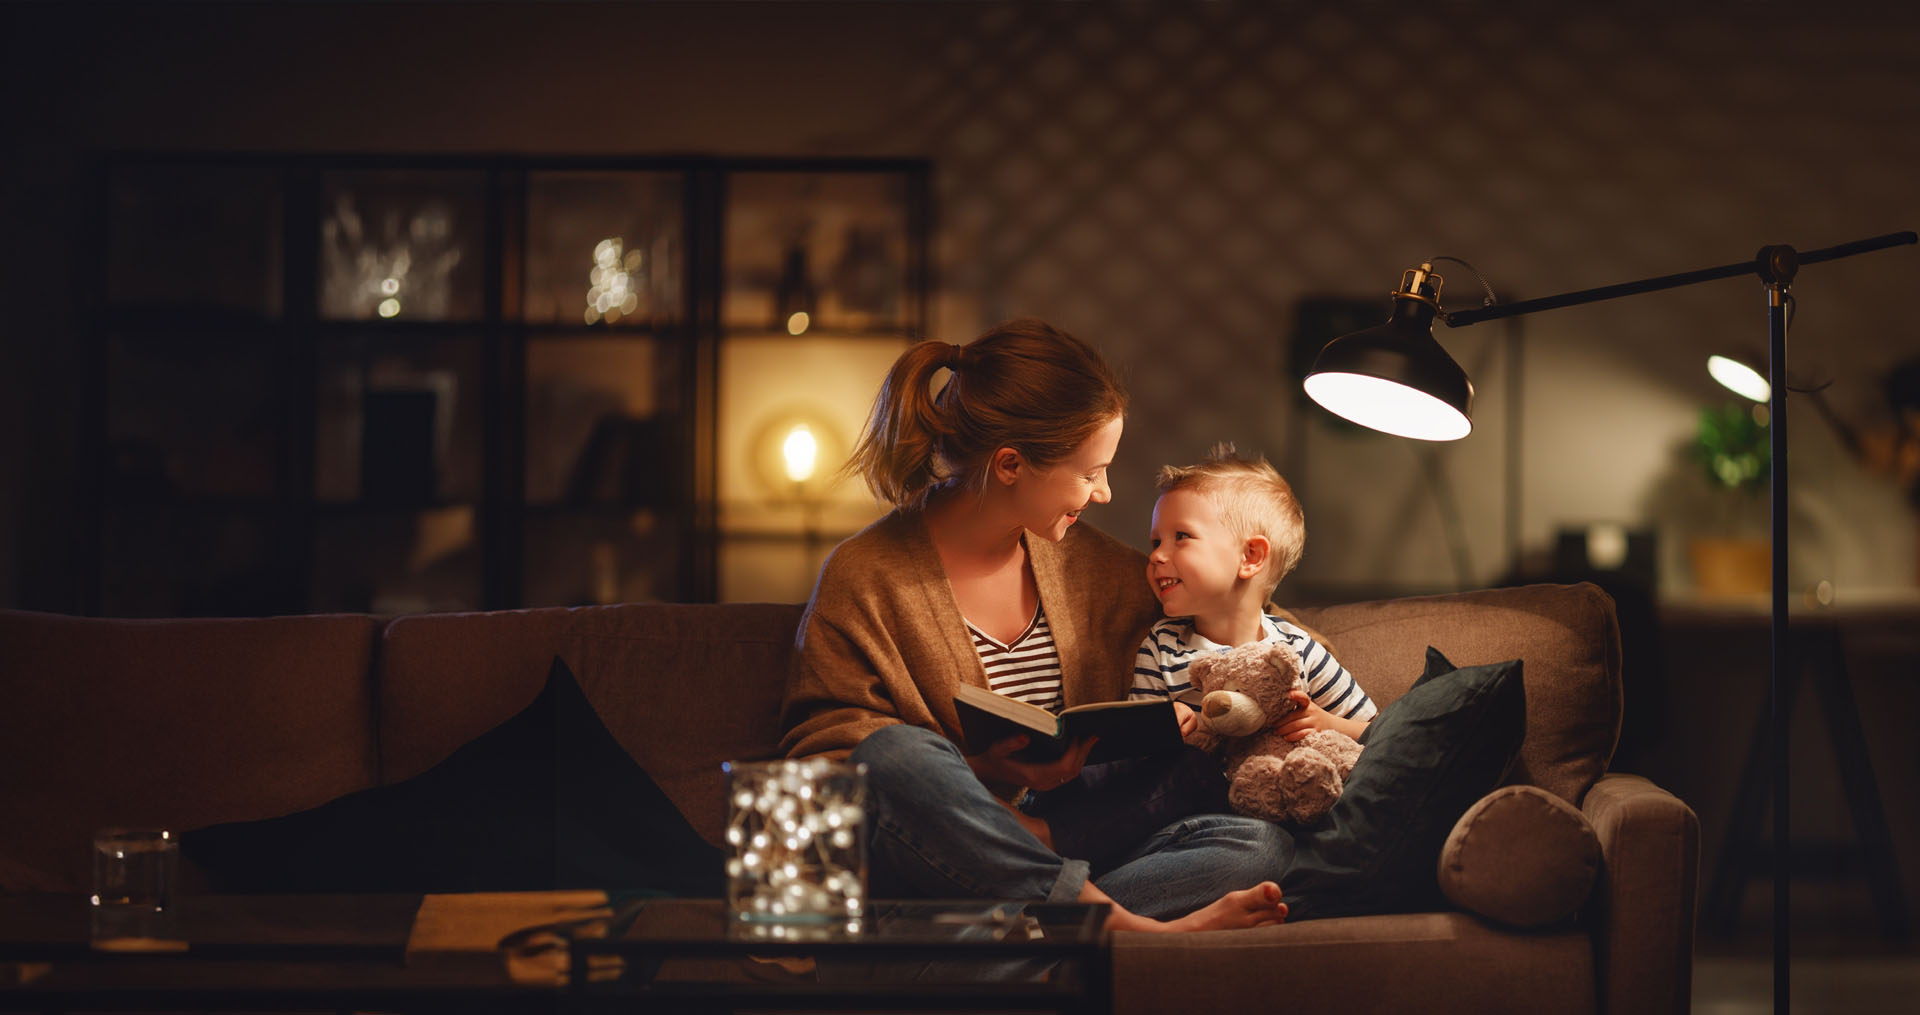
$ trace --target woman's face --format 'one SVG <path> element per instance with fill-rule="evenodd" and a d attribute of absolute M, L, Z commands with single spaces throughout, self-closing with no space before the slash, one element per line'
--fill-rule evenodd
<path fill-rule="evenodd" d="M 1123 418 L 1116 416 L 1094 432 L 1066 458 L 1047 467 L 1035 467 L 1024 462 L 1014 477 L 1012 491 L 1016 510 L 1024 527 L 1029 531 L 1050 541 L 1061 540 L 1089 503 L 1109 503 L 1111 496 L 1107 475 L 1123 430 Z"/>

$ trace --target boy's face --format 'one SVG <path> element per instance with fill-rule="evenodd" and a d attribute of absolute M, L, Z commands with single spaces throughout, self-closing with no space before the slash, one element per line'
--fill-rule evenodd
<path fill-rule="evenodd" d="M 1147 576 L 1167 616 L 1218 615 L 1232 613 L 1243 572 L 1245 541 L 1228 532 L 1211 497 L 1185 487 L 1161 495 L 1153 509 Z"/>

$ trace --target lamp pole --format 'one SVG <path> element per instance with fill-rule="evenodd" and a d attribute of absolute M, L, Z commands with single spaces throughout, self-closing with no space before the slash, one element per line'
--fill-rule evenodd
<path fill-rule="evenodd" d="M 1785 1012 L 1790 1009 L 1789 834 L 1788 754 L 1790 722 L 1783 704 L 1794 674 L 1789 668 L 1788 593 L 1788 492 L 1786 307 L 1788 289 L 1800 266 L 1917 242 L 1916 232 L 1904 231 L 1802 253 L 1787 245 L 1763 246 L 1754 260 L 1516 302 L 1452 311 L 1439 308 L 1437 282 L 1428 288 L 1427 265 L 1409 274 L 1396 298 L 1394 319 L 1384 326 L 1348 337 L 1358 342 L 1337 367 L 1328 363 L 1329 353 L 1349 338 L 1337 339 L 1324 350 L 1313 374 L 1375 376 L 1416 390 L 1431 403 L 1457 414 L 1460 428 L 1446 436 L 1464 437 L 1472 390 L 1463 373 L 1432 341 L 1424 320 L 1435 315 L 1453 327 L 1756 273 L 1765 285 L 1768 300 L 1769 450 L 1771 535 L 1770 668 L 1767 705 L 1770 722 L 1770 775 L 1773 806 L 1773 865 L 1772 922 L 1774 1011 Z M 1420 389 L 1428 378 L 1459 378 L 1450 391 L 1439 394 Z M 1345 399 L 1374 397 L 1380 387 L 1329 392 Z M 1415 369 L 1382 365 L 1403 355 L 1420 364 Z M 1347 415 L 1314 392 L 1309 375 L 1309 393 L 1333 411 Z M 1435 354 L 1445 367 L 1435 367 Z"/>

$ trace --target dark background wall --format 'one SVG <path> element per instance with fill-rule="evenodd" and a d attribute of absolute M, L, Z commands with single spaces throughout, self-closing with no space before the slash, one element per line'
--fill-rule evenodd
<path fill-rule="evenodd" d="M 1299 402 L 1291 340 L 1300 301 L 1321 295 L 1384 300 L 1402 270 L 1435 253 L 1467 258 L 1509 300 L 1742 260 L 1769 241 L 1811 248 L 1912 227 L 1920 77 L 1910 66 L 1920 15 L 1886 4 L 1611 5 L 1603 10 L 1524 5 L 805 3 L 22 4 L 5 7 L 10 106 L 4 436 L 0 601 L 62 605 L 79 370 L 72 313 L 101 262 L 83 247 L 90 194 L 74 172 L 92 150 L 819 154 L 927 155 L 937 166 L 935 334 L 960 341 L 1008 315 L 1037 313 L 1091 339 L 1129 374 L 1137 409 L 1102 526 L 1132 539 L 1145 527 L 1151 470 L 1226 438 L 1276 459 L 1303 490 L 1313 534 L 1297 584 L 1304 590 L 1441 588 L 1496 580 L 1567 528 L 1612 521 L 1660 532 L 1662 591 L 1688 591 L 1683 545 L 1706 515 L 1679 454 L 1700 407 L 1720 399 L 1700 366 L 1708 350 L 1765 339 L 1759 284 L 1741 279 L 1525 319 L 1523 339 L 1497 322 L 1441 335 L 1480 387 L 1476 436 L 1435 450 L 1337 429 Z M 1817 417 L 1803 411 L 1796 440 L 1794 583 L 1869 595 L 1915 588 L 1917 523 L 1895 484 L 1849 460 Z M 1792 355 L 1849 420 L 1880 420 L 1879 378 L 1920 344 L 1898 301 L 1920 255 L 1911 248 L 1805 270 Z M 1445 264 L 1450 306 L 1478 302 L 1472 275 Z"/>

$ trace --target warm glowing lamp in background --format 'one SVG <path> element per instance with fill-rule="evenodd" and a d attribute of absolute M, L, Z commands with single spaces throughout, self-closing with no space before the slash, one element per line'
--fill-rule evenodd
<path fill-rule="evenodd" d="M 1324 347 L 1304 381 L 1306 393 L 1330 412 L 1359 424 L 1396 435 L 1427 440 L 1457 440 L 1471 432 L 1472 385 L 1461 368 L 1435 341 L 1430 324 L 1436 316 L 1452 327 L 1755 273 L 1763 281 L 1768 299 L 1768 379 L 1763 398 L 1769 399 L 1771 482 L 1771 674 L 1768 695 L 1775 854 L 1784 857 L 1789 839 L 1787 780 L 1788 717 L 1783 698 L 1787 644 L 1787 457 L 1785 397 L 1787 290 L 1799 266 L 1917 242 L 1911 230 L 1805 253 L 1784 245 L 1762 247 L 1755 259 L 1722 266 L 1507 304 L 1496 304 L 1490 295 L 1482 308 L 1449 312 L 1440 308 L 1441 277 L 1432 272 L 1431 261 L 1405 273 L 1388 323 L 1333 340 Z M 1788 864 L 1783 859 L 1773 867 L 1774 1010 L 1784 1013 L 1789 1006 Z"/>
<path fill-rule="evenodd" d="M 829 506 L 839 463 L 849 451 L 837 428 L 820 411 L 800 405 L 771 411 L 757 430 L 750 446 L 754 473 L 765 494 L 764 507 L 791 520 L 797 513 L 803 551 L 802 568 L 809 577 L 817 571 L 823 535 L 823 517 Z M 784 530 L 793 521 L 779 523 Z"/>
<path fill-rule="evenodd" d="M 797 486 L 803 486 L 815 474 L 819 447 L 809 424 L 802 422 L 793 425 L 781 445 L 786 477 Z"/>

